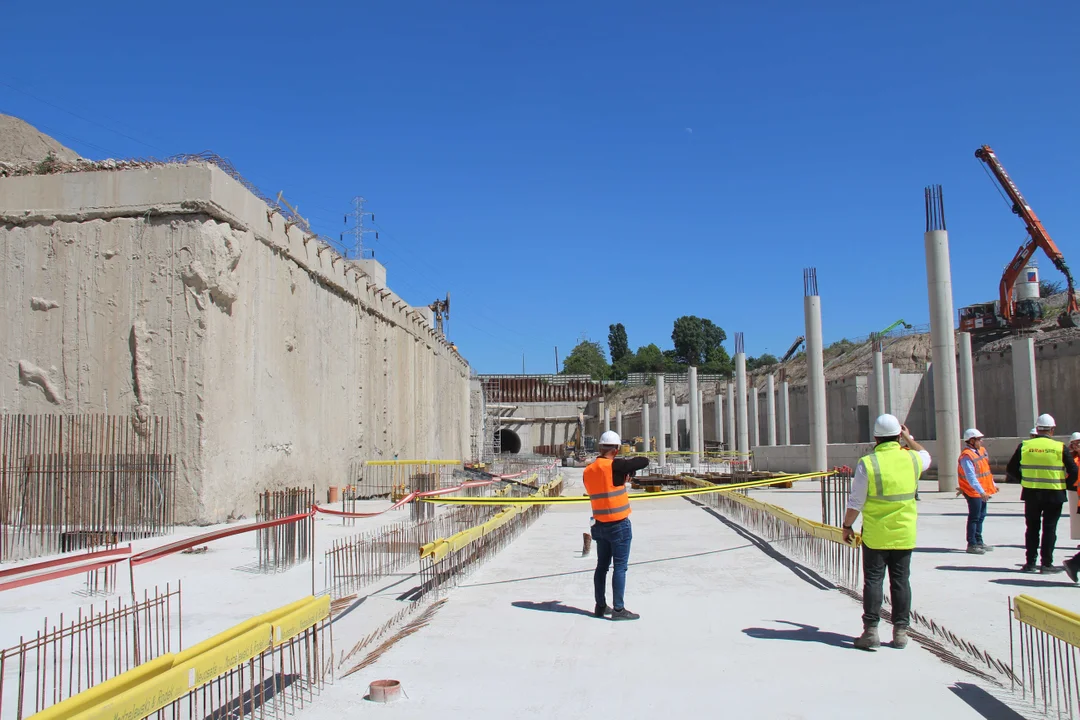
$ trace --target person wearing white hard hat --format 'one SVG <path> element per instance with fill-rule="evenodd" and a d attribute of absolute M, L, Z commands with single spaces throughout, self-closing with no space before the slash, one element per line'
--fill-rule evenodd
<path fill-rule="evenodd" d="M 883 583 L 886 569 L 889 573 L 893 628 L 893 647 L 902 648 L 907 645 L 911 603 L 910 574 L 911 555 L 916 543 L 917 506 L 916 499 L 919 478 L 931 464 L 931 456 L 910 434 L 894 415 L 886 414 L 877 418 L 874 427 L 875 447 L 873 452 L 861 458 L 856 466 L 843 523 L 843 540 L 850 543 L 854 537 L 853 523 L 862 513 L 863 611 L 863 634 L 853 641 L 856 649 L 873 650 L 880 646 L 878 627 L 883 599 Z M 901 439 L 907 447 L 900 446 Z"/>
<path fill-rule="evenodd" d="M 1064 444 L 1053 439 L 1056 422 L 1050 414 L 1041 414 L 1036 421 L 1037 435 L 1022 442 L 1017 448 L 1009 462 L 1006 471 L 1008 475 L 1020 478 L 1022 487 L 1021 498 L 1025 507 L 1025 540 L 1026 558 L 1020 572 L 1031 573 L 1036 572 L 1036 559 L 1040 560 L 1038 571 L 1050 574 L 1063 570 L 1053 564 L 1053 555 L 1057 537 L 1057 527 L 1067 495 L 1067 490 L 1076 490 L 1077 466 L 1071 454 L 1066 452 Z"/>
<path fill-rule="evenodd" d="M 599 440 L 599 457 L 585 469 L 583 478 L 586 491 L 589 495 L 593 518 L 592 535 L 597 551 L 597 565 L 594 573 L 595 617 L 602 618 L 609 614 L 612 620 L 637 620 L 640 616 L 626 609 L 624 603 L 625 578 L 632 539 L 630 502 L 626 482 L 635 472 L 648 466 L 649 458 L 642 457 L 627 459 L 616 458 L 622 444 L 620 436 L 614 431 L 604 431 Z M 613 564 L 612 580 L 613 608 L 606 605 L 607 572 Z"/>
<path fill-rule="evenodd" d="M 968 516 L 966 532 L 967 552 L 973 554 L 984 554 L 993 548 L 983 542 L 983 525 L 987 512 L 988 499 L 998 492 L 991 473 L 988 455 L 982 443 L 983 434 L 978 429 L 972 428 L 965 431 L 963 438 L 965 446 L 960 456 L 958 466 L 958 484 L 957 493 L 965 496 L 968 506 Z"/>

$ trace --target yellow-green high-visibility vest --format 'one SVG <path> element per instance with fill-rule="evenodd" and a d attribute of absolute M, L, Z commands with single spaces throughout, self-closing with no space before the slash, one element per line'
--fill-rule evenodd
<path fill-rule="evenodd" d="M 867 547 L 877 550 L 897 550 L 914 549 L 916 540 L 917 508 L 915 498 L 918 480 L 924 470 L 918 453 L 900 447 L 897 442 L 887 442 L 878 445 L 872 453 L 859 459 L 868 480 L 867 498 L 863 510 L 862 540 Z"/>
<path fill-rule="evenodd" d="M 1066 490 L 1066 472 L 1063 462 L 1064 444 L 1048 437 L 1039 436 L 1024 441 L 1021 445 L 1020 470 L 1022 487 L 1031 489 Z"/>

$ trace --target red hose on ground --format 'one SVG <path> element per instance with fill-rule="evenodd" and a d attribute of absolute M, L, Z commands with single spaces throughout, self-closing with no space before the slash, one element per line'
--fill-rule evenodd
<path fill-rule="evenodd" d="M 130 561 L 132 566 L 150 562 L 201 544 L 243 533 L 297 522 L 313 515 L 311 511 L 282 518 L 215 531 L 164 545 L 131 556 Z"/>
<path fill-rule="evenodd" d="M 57 566 L 83 562 L 89 560 L 117 555 L 126 555 L 131 553 L 131 544 L 123 548 L 117 547 L 79 555 L 71 555 L 51 560 L 0 570 L 0 577 L 30 573 Z"/>
<path fill-rule="evenodd" d="M 121 557 L 110 559 L 84 565 L 80 565 L 50 572 L 0 583 L 0 591 L 22 587 L 86 572 L 90 572 L 122 562 L 127 558 Z"/>

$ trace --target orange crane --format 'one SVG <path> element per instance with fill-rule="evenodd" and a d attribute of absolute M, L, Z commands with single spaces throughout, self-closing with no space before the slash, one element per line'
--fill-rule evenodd
<path fill-rule="evenodd" d="M 1076 327 L 1080 318 L 1080 307 L 1077 302 L 1073 277 L 1063 255 L 989 146 L 984 145 L 975 151 L 975 156 L 985 164 L 1012 203 L 1012 211 L 1022 218 L 1029 234 L 1029 240 L 1020 247 L 1002 275 L 996 312 L 993 303 L 969 306 L 961 309 L 960 330 L 973 331 L 1029 327 L 1041 318 L 1041 306 L 1032 301 L 1025 301 L 1024 307 L 1013 299 L 1013 287 L 1038 247 L 1042 249 L 1066 279 L 1068 304 L 1064 312 L 1057 318 L 1060 327 Z"/>

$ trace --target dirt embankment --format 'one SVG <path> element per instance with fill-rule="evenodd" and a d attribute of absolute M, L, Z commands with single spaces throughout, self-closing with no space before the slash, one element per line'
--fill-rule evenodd
<path fill-rule="evenodd" d="M 0 114 L 0 162 L 15 164 L 36 163 L 43 161 L 51 154 L 54 159 L 63 162 L 74 162 L 81 159 L 78 153 L 66 147 L 19 118 Z"/>

